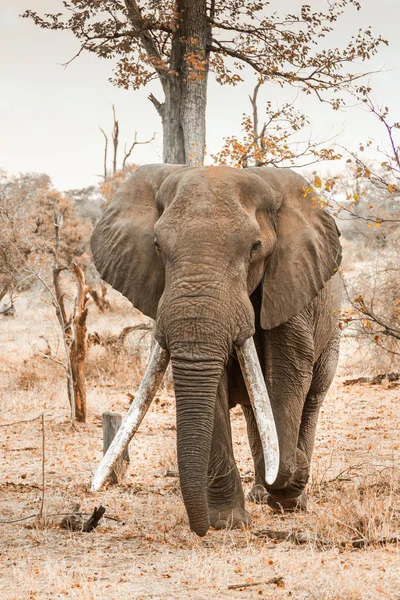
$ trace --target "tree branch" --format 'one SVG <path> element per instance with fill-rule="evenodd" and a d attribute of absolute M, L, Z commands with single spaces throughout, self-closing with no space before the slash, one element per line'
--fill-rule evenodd
<path fill-rule="evenodd" d="M 158 51 L 157 47 L 149 31 L 149 27 L 141 16 L 140 8 L 135 0 L 124 0 L 128 15 L 133 27 L 133 28 L 148 56 L 150 63 L 157 73 L 164 88 L 168 73 L 168 70 Z"/>
<path fill-rule="evenodd" d="M 108 144 L 108 138 L 106 134 L 102 128 L 100 126 L 99 128 L 100 130 L 104 136 L 105 140 L 104 157 L 104 163 L 103 170 L 104 168 L 103 176 L 105 182 L 106 180 L 108 175 L 107 170 L 107 164 Z"/>
<path fill-rule="evenodd" d="M 117 154 L 119 139 L 119 123 L 116 117 L 115 107 L 116 106 L 112 105 L 113 117 L 113 122 L 114 122 L 112 135 L 113 147 L 113 175 L 115 175 L 117 170 Z"/>
<path fill-rule="evenodd" d="M 126 147 L 125 145 L 124 153 L 125 153 L 122 165 L 122 170 L 124 170 L 126 166 L 126 162 L 127 160 L 130 156 L 133 150 L 136 145 L 142 145 L 147 144 L 154 140 L 155 138 L 155 133 L 153 133 L 153 135 L 149 140 L 145 141 L 137 141 L 137 133 L 135 130 L 134 136 L 134 140 L 128 151 L 126 151 Z"/>
<path fill-rule="evenodd" d="M 148 98 L 153 104 L 156 109 L 162 120 L 164 119 L 165 107 L 164 103 L 162 103 L 151 93 L 148 97 Z"/>

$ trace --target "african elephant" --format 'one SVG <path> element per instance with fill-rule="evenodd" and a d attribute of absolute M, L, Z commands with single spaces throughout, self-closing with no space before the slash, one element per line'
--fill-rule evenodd
<path fill-rule="evenodd" d="M 129 299 L 135 307 L 156 321 L 155 337 L 159 345 L 170 354 L 175 390 L 177 418 L 177 450 L 181 489 L 191 529 L 202 537 L 210 527 L 242 526 L 249 523 L 240 477 L 233 454 L 229 409 L 239 403 L 244 412 L 255 469 L 255 484 L 248 498 L 286 509 L 305 506 L 305 488 L 308 478 L 319 409 L 335 374 L 339 344 L 339 330 L 335 314 L 340 307 L 341 285 L 337 272 L 341 259 L 340 235 L 333 218 L 322 209 L 302 177 L 288 169 L 267 168 L 193 167 L 163 164 L 142 166 L 121 186 L 97 225 L 91 239 L 95 264 L 102 278 Z M 238 351 L 252 336 L 269 395 L 279 443 L 280 456 L 275 481 L 267 483 L 260 422 L 249 396 L 237 358 Z"/>

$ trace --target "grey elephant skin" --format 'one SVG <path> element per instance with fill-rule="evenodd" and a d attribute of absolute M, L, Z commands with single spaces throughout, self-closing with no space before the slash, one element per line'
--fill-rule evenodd
<path fill-rule="evenodd" d="M 341 288 L 338 270 L 341 259 L 340 235 L 332 217 L 322 209 L 302 177 L 290 170 L 270 168 L 191 167 L 164 164 L 140 167 L 118 190 L 96 227 L 91 240 L 95 264 L 102 278 L 129 299 L 135 307 L 156 321 L 155 338 L 170 353 L 176 400 L 177 424 L 177 451 L 181 489 L 191 529 L 202 536 L 209 528 L 238 527 L 249 524 L 240 477 L 233 454 L 229 409 L 240 403 L 244 414 L 255 468 L 255 483 L 248 499 L 283 509 L 304 508 L 306 503 L 305 488 L 309 477 L 318 413 L 335 373 L 339 346 L 337 315 L 340 305 Z M 263 452 L 254 414 L 235 352 L 250 336 L 254 337 L 258 357 L 270 397 L 279 441 L 280 459 L 278 476 L 272 485 L 266 485 Z"/>

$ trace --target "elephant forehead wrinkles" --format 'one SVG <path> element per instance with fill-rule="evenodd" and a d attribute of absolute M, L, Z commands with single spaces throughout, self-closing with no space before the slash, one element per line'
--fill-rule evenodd
<path fill-rule="evenodd" d="M 214 187 L 207 187 L 202 183 L 197 182 L 189 185 L 179 186 L 176 194 L 169 206 L 174 211 L 180 211 L 190 216 L 194 215 L 210 219 L 221 218 L 238 218 L 244 221 L 247 215 L 242 206 L 237 189 L 225 186 L 220 189 Z"/>
<path fill-rule="evenodd" d="M 257 236 L 259 232 L 259 228 L 256 218 L 244 210 L 237 197 L 232 196 L 228 199 L 225 193 L 223 198 L 208 192 L 204 194 L 196 185 L 189 190 L 179 191 L 156 225 L 156 233 L 162 235 L 165 231 L 165 243 L 172 245 L 176 242 L 180 243 L 184 239 L 190 240 L 190 244 L 218 246 L 231 242 L 236 247 L 240 249 L 242 239 L 244 244 L 248 244 L 248 239 Z"/>

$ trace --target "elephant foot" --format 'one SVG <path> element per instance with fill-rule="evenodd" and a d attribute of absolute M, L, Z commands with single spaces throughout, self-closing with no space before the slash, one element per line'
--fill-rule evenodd
<path fill-rule="evenodd" d="M 247 497 L 248 501 L 253 502 L 259 504 L 267 504 L 269 495 L 266 489 L 260 484 L 255 484 L 249 492 Z"/>
<path fill-rule="evenodd" d="M 219 510 L 210 507 L 209 511 L 210 525 L 216 529 L 240 529 L 249 526 L 251 522 L 251 514 L 243 508 L 231 508 Z"/>
<path fill-rule="evenodd" d="M 266 502 L 270 508 L 272 508 L 274 512 L 278 512 L 303 511 L 307 511 L 307 496 L 305 492 L 302 492 L 299 497 L 282 499 L 283 498 L 274 498 L 266 492 L 267 494 L 267 498 Z"/>

